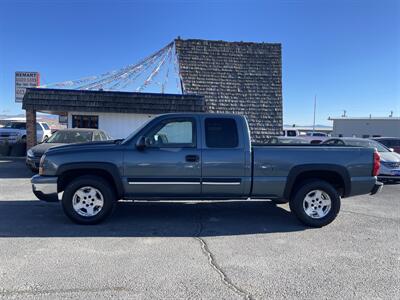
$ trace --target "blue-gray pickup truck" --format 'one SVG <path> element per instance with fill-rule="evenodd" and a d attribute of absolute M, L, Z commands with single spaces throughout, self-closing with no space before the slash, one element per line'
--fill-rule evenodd
<path fill-rule="evenodd" d="M 278 203 L 288 202 L 292 212 L 306 225 L 316 227 L 327 225 L 335 219 L 340 209 L 341 198 L 364 194 L 376 194 L 382 187 L 376 176 L 380 165 L 379 154 L 372 148 L 342 146 L 338 147 L 314 145 L 251 145 L 249 128 L 245 118 L 239 115 L 178 113 L 161 115 L 150 120 L 124 140 L 110 141 L 61 146 L 48 150 L 41 158 L 39 173 L 31 179 L 33 191 L 38 198 L 45 201 L 59 201 L 59 193 L 63 192 L 61 202 L 65 214 L 75 222 L 83 224 L 95 224 L 109 216 L 119 199 L 148 200 L 180 200 L 269 199 Z"/>

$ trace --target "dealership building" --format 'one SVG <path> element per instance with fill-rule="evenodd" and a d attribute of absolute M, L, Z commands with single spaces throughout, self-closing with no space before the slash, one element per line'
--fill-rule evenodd
<path fill-rule="evenodd" d="M 336 137 L 359 137 L 363 138 L 378 137 L 400 137 L 400 117 L 357 117 L 359 118 L 351 117 L 338 117 L 336 118 L 329 118 L 329 120 L 333 121 L 333 130 L 332 135 Z"/>
<path fill-rule="evenodd" d="M 258 43 L 176 39 L 174 43 L 182 90 L 182 94 L 173 94 L 129 92 L 35 88 L 28 88 L 23 99 L 23 107 L 26 111 L 27 127 L 27 142 L 29 147 L 35 143 L 35 130 L 36 112 L 40 112 L 60 115 L 65 118 L 69 128 L 84 127 L 104 129 L 114 138 L 124 138 L 149 118 L 158 114 L 174 112 L 208 112 L 241 114 L 247 117 L 254 142 L 264 142 L 269 136 L 282 134 L 282 78 L 281 45 L 274 43 Z"/>

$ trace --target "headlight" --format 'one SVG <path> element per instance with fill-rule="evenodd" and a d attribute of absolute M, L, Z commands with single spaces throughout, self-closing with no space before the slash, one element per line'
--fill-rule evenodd
<path fill-rule="evenodd" d="M 39 175 L 44 175 L 44 163 L 46 156 L 44 155 L 43 154 L 40 160 L 39 167 Z"/>
<path fill-rule="evenodd" d="M 34 153 L 30 148 L 27 152 L 27 156 L 30 157 L 34 157 Z"/>

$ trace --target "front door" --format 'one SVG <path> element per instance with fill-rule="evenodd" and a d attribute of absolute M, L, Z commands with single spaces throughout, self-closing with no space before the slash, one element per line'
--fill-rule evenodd
<path fill-rule="evenodd" d="M 196 125 L 196 119 L 192 117 L 180 117 L 178 118 L 168 118 L 163 120 L 148 131 L 145 135 L 147 146 L 142 150 L 133 149 L 125 151 L 125 174 L 127 182 L 127 189 L 129 194 L 137 198 L 144 197 L 168 198 L 177 197 L 196 197 L 201 195 L 201 152 L 198 148 L 198 135 Z"/>

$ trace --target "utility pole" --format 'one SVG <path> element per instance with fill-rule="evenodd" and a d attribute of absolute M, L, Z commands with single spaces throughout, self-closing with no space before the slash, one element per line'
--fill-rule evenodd
<path fill-rule="evenodd" d="M 314 110 L 313 125 L 313 133 L 315 132 L 315 128 L 316 116 L 316 105 L 317 97 L 315 94 L 314 101 Z"/>

